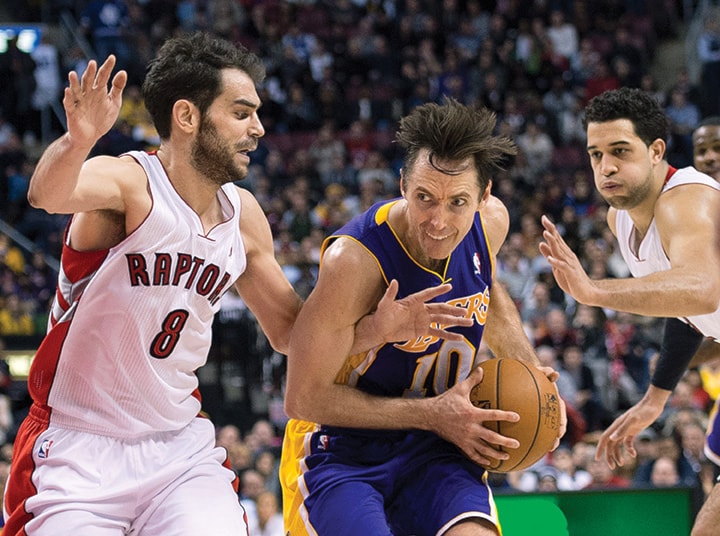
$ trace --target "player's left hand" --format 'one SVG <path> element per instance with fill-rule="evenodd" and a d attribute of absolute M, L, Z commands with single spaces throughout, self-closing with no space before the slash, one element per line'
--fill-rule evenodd
<path fill-rule="evenodd" d="M 542 255 L 546 258 L 552 269 L 553 275 L 561 289 L 569 294 L 579 302 L 584 304 L 595 305 L 592 300 L 593 283 L 585 271 L 577 256 L 566 243 L 553 223 L 546 216 L 542 216 L 541 221 L 544 228 L 543 235 L 544 242 L 539 243 L 539 249 Z"/>
<path fill-rule="evenodd" d="M 454 326 L 470 327 L 473 322 L 472 318 L 466 318 L 467 310 L 442 302 L 429 302 L 434 298 L 448 292 L 452 288 L 450 284 L 444 284 L 419 291 L 404 298 L 396 300 L 399 285 L 396 280 L 392 280 L 373 315 L 376 328 L 381 333 L 385 342 L 397 342 L 410 340 L 425 336 L 433 336 L 449 340 L 460 340 L 464 337 L 460 334 L 445 329 Z"/>
<path fill-rule="evenodd" d="M 551 450 L 555 450 L 560 445 L 560 441 L 567 431 L 567 415 L 565 402 L 560 396 L 558 391 L 558 398 L 560 405 L 560 425 L 557 438 Z M 537 367 L 551 382 L 555 383 L 559 378 L 559 372 L 551 367 L 541 366 Z M 556 386 L 555 385 L 557 391 L 557 384 Z"/>

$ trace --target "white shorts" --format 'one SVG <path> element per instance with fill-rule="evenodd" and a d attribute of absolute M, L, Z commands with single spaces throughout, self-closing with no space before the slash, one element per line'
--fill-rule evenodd
<path fill-rule="evenodd" d="M 149 438 L 124 440 L 47 426 L 38 436 L 30 428 L 42 426 L 43 422 L 33 419 L 32 412 L 17 437 L 28 439 L 15 453 L 6 489 L 4 512 L 10 532 L 3 532 L 3 536 L 22 534 L 33 536 L 68 534 L 75 536 L 173 536 L 205 534 L 216 536 L 247 535 L 245 516 L 233 484 L 235 473 L 222 465 L 226 457 L 225 449 L 215 447 L 214 428 L 209 419 L 197 418 L 181 431 L 156 434 Z"/>

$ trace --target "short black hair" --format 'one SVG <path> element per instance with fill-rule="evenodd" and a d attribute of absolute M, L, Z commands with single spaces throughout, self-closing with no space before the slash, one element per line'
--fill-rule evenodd
<path fill-rule="evenodd" d="M 656 139 L 660 139 L 667 143 L 669 135 L 669 121 L 663 109 L 655 98 L 645 91 L 635 88 L 624 87 L 619 89 L 609 90 L 593 98 L 586 107 L 583 116 L 583 126 L 587 131 L 588 123 L 602 123 L 622 119 L 627 119 L 632 122 L 635 133 L 647 146 L 651 145 Z"/>
<path fill-rule="evenodd" d="M 149 62 L 146 76 L 142 88 L 144 103 L 153 120 L 154 125 L 161 139 L 170 138 L 171 115 L 173 106 L 178 100 L 187 99 L 196 105 L 203 116 L 213 101 L 222 91 L 221 70 L 226 69 L 238 69 L 248 74 L 256 85 L 261 83 L 265 77 L 265 68 L 260 58 L 243 47 L 203 32 L 197 32 L 191 35 L 185 35 L 168 39 L 161 47 L 156 57 Z"/>

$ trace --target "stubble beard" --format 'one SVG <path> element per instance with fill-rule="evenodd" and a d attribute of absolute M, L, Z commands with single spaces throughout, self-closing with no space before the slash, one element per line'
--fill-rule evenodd
<path fill-rule="evenodd" d="M 218 186 L 242 180 L 247 176 L 247 169 L 239 167 L 234 161 L 233 154 L 227 147 L 227 142 L 220 137 L 214 123 L 208 119 L 202 118 L 198 135 L 192 146 L 190 158 L 193 167 Z"/>

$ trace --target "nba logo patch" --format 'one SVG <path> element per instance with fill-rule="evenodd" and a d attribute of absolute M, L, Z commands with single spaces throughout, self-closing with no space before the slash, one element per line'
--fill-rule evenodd
<path fill-rule="evenodd" d="M 38 458 L 45 459 L 49 456 L 49 451 L 53 443 L 53 440 L 47 439 L 41 443 L 41 444 L 38 451 Z"/>
<path fill-rule="evenodd" d="M 473 257 L 474 273 L 477 275 L 482 275 L 481 270 L 481 262 L 480 257 L 478 252 L 475 252 Z"/>
<path fill-rule="evenodd" d="M 329 438 L 327 435 L 323 434 L 318 437 L 318 449 L 323 451 L 328 449 L 329 444 Z"/>

